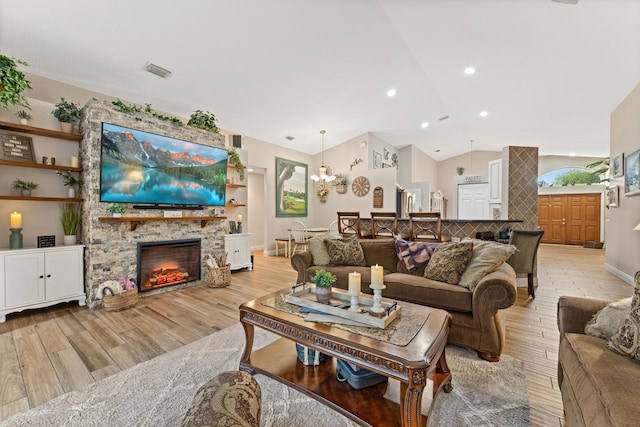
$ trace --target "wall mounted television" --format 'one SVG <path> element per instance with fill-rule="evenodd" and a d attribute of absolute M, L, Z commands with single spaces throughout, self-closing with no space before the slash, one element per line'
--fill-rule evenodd
<path fill-rule="evenodd" d="M 165 209 L 173 208 L 196 209 L 205 206 L 224 206 L 225 198 L 228 151 L 223 149 L 102 122 L 101 157 L 100 202 L 133 203 L 135 208 L 154 208 Z"/>

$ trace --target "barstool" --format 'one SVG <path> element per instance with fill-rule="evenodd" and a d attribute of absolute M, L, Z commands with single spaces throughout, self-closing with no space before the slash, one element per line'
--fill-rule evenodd
<path fill-rule="evenodd" d="M 413 241 L 420 240 L 442 242 L 441 223 L 441 214 L 438 212 L 412 212 L 408 214 L 410 219 L 409 234 L 410 234 L 409 239 Z"/>
<path fill-rule="evenodd" d="M 360 216 L 360 212 L 337 212 L 338 218 L 338 231 L 340 235 L 347 235 L 354 234 L 358 236 L 358 238 L 362 238 Z"/>
<path fill-rule="evenodd" d="M 383 237 L 392 237 L 398 234 L 398 224 L 396 212 L 371 212 L 371 228 L 372 238 Z"/>

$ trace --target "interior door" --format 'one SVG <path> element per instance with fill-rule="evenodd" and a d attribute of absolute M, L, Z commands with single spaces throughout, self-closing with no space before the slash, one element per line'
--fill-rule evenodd
<path fill-rule="evenodd" d="M 565 244 L 565 226 L 564 205 L 565 201 L 563 195 L 542 195 L 538 197 L 538 217 L 539 227 L 545 231 L 542 241 L 544 243 Z"/>
<path fill-rule="evenodd" d="M 590 194 L 578 194 L 544 195 L 538 196 L 538 216 L 539 226 L 546 231 L 541 242 L 546 243 L 576 245 L 582 245 L 585 240 L 600 241 L 601 193 L 592 193 Z"/>

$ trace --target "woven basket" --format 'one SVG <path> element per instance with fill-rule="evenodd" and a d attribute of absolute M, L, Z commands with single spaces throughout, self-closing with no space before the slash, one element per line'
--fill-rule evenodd
<path fill-rule="evenodd" d="M 583 247 L 586 248 L 602 249 L 604 245 L 604 242 L 588 241 L 584 241 L 583 243 Z"/>
<path fill-rule="evenodd" d="M 209 267 L 206 274 L 205 279 L 209 287 L 214 288 L 219 288 L 228 286 L 231 282 L 231 271 L 230 264 L 224 267 L 215 268 Z"/>
<path fill-rule="evenodd" d="M 103 298 L 105 310 L 110 311 L 118 311 L 127 309 L 131 307 L 135 306 L 138 300 L 138 293 L 137 289 L 133 289 L 114 295 L 105 295 Z"/>

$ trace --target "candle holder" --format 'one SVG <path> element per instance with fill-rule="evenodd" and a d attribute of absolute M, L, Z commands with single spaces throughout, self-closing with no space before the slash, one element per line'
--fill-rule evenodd
<path fill-rule="evenodd" d="M 360 313 L 361 311 L 359 307 L 359 302 L 358 298 L 360 294 L 361 293 L 356 293 L 358 294 L 349 294 L 351 299 L 350 302 L 350 306 L 348 310 L 349 312 L 353 312 Z"/>
<path fill-rule="evenodd" d="M 237 225 L 237 233 L 240 234 L 242 233 L 242 222 L 238 222 Z"/>
<path fill-rule="evenodd" d="M 23 247 L 23 237 L 21 233 L 22 228 L 10 228 L 11 233 L 10 236 L 10 249 L 19 249 Z"/>
<path fill-rule="evenodd" d="M 369 314 L 373 316 L 381 318 L 386 315 L 386 309 L 382 306 L 381 297 L 382 290 L 386 288 L 385 284 L 380 287 L 374 287 L 370 285 L 370 287 L 373 291 L 373 306 L 369 310 Z"/>

